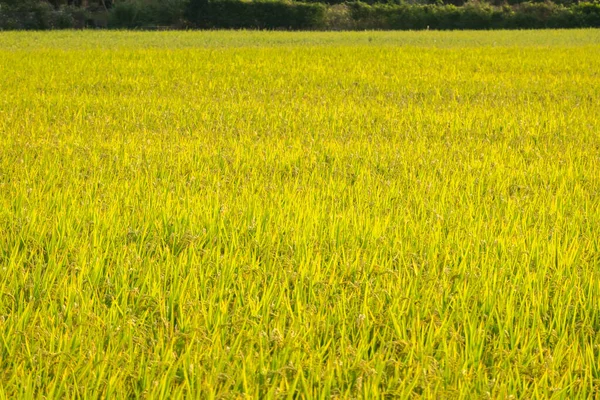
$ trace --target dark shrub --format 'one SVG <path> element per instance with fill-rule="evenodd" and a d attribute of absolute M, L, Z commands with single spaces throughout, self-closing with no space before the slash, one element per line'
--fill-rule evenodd
<path fill-rule="evenodd" d="M 188 19 L 195 27 L 213 29 L 239 29 L 243 28 L 254 29 L 311 29 L 324 26 L 326 8 L 323 4 L 311 3 L 304 3 L 285 1 L 258 1 L 224 0 L 209 1 L 205 0 L 191 0 L 188 6 L 186 15 Z"/>
<path fill-rule="evenodd" d="M 183 15 L 185 4 L 184 0 L 130 0 L 115 3 L 110 10 L 109 17 L 109 27 L 118 28 L 140 28 L 162 26 L 176 26 L 180 25 Z"/>
<path fill-rule="evenodd" d="M 578 20 L 578 26 L 585 27 L 600 27 L 600 3 L 580 3 L 577 5 L 573 6 L 571 10 L 573 14 L 573 19 Z"/>

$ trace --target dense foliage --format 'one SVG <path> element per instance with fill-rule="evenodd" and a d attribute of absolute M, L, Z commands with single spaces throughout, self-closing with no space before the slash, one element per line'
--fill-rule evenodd
<path fill-rule="evenodd" d="M 336 0 L 306 0 L 302 1 L 280 0 L 102 0 L 95 1 L 54 0 L 0 0 L 0 29 L 49 29 L 93 27 L 110 28 L 176 29 L 181 28 L 226 29 L 234 28 L 263 29 L 335 29 L 491 29 L 600 27 L 600 2 L 577 2 L 573 0 L 558 0 L 551 2 L 512 0 L 491 0 L 487 2 L 465 2 L 461 0 L 423 0 L 409 3 L 404 0 L 367 0 L 363 2 Z"/>
<path fill-rule="evenodd" d="M 434 5 L 414 6 L 369 5 L 362 3 L 352 3 L 350 7 L 352 19 L 357 26 L 364 29 L 409 29 L 413 30 L 426 29 L 512 29 L 600 27 L 600 5 L 584 3 L 567 7 L 550 3 L 522 3 L 514 7 L 507 6 L 500 8 L 491 6 L 473 5 L 467 5 L 460 7 L 449 5 L 438 6 Z"/>
<path fill-rule="evenodd" d="M 187 15 L 190 22 L 195 26 L 201 28 L 248 28 L 271 29 L 281 28 L 292 29 L 308 29 L 324 26 L 325 12 L 325 6 L 317 3 L 310 4 L 295 2 L 273 1 L 257 1 L 221 0 L 216 1 L 206 0 L 190 1 L 187 10 Z"/>

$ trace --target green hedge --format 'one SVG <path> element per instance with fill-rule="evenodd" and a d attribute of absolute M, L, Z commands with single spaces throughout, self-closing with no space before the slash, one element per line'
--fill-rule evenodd
<path fill-rule="evenodd" d="M 187 19 L 195 28 L 212 29 L 216 28 L 231 29 L 238 29 L 242 28 L 253 29 L 293 29 L 291 30 L 325 28 L 325 16 L 326 6 L 318 3 L 305 3 L 286 1 L 254 1 L 232 0 L 190 0 L 186 14 Z"/>
<path fill-rule="evenodd" d="M 143 28 L 161 26 L 181 27 L 185 25 L 183 18 L 184 11 L 187 4 L 187 0 L 128 0 L 116 2 L 110 10 L 108 22 L 108 27 L 113 28 Z"/>
<path fill-rule="evenodd" d="M 519 29 L 600 27 L 600 4 L 584 3 L 569 7 L 551 3 L 522 3 L 516 6 L 494 7 L 490 5 L 467 5 L 460 7 L 449 5 L 370 5 L 360 2 L 349 4 L 350 15 L 356 29 L 414 30 L 429 29 L 441 30 L 462 29 L 478 30 L 483 29 Z"/>

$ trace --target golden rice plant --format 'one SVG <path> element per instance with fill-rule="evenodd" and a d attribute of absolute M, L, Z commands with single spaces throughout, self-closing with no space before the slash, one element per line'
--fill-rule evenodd
<path fill-rule="evenodd" d="M 0 398 L 515 398 L 592 398 L 600 396 L 600 36 L 598 30 L 520 32 L 376 32 L 340 33 L 208 32 L 147 33 L 107 32 L 0 33 Z"/>

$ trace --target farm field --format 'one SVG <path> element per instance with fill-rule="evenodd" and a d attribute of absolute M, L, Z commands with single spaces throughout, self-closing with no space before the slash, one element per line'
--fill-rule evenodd
<path fill-rule="evenodd" d="M 0 33 L 0 398 L 392 398 L 594 398 L 600 395 L 600 30 L 560 31 L 287 33 L 283 32 L 98 32 Z"/>

